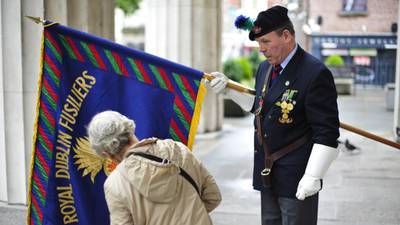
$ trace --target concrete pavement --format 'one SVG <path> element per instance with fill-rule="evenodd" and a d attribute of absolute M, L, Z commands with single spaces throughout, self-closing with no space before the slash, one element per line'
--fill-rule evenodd
<path fill-rule="evenodd" d="M 319 225 L 400 225 L 400 219 L 400 151 L 341 129 L 341 140 L 349 139 L 352 144 L 358 146 L 362 150 L 350 152 L 341 147 L 341 153 L 328 172 L 324 182 L 324 188 L 320 195 Z M 226 119 L 222 132 L 212 133 L 197 136 L 194 148 L 194 152 L 204 163 L 217 180 L 223 195 L 223 200 L 221 204 L 211 215 L 216 225 L 253 225 L 260 224 L 260 212 L 259 193 L 253 190 L 251 181 L 253 149 L 253 139 L 252 116 L 239 119 Z M 339 96 L 339 109 L 341 121 L 387 138 L 392 139 L 393 112 L 386 111 L 384 94 L 383 89 L 358 89 L 355 96 Z M 0 203 L 0 225 L 25 224 L 26 207 L 22 206 L 8 206 Z"/>

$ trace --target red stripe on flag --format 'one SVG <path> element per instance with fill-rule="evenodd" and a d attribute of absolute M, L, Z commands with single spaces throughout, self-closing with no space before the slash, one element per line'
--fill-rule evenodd
<path fill-rule="evenodd" d="M 112 54 L 118 65 L 118 66 L 120 69 L 123 75 L 127 76 L 128 78 L 129 74 L 121 58 L 116 52 L 112 52 Z"/>
<path fill-rule="evenodd" d="M 53 90 L 49 84 L 47 80 L 48 79 L 43 79 L 43 84 L 46 89 L 53 99 L 55 103 L 56 104 L 57 104 L 58 98 L 58 97 Z"/>
<path fill-rule="evenodd" d="M 35 152 L 35 153 L 39 160 L 46 173 L 47 177 L 49 174 L 49 170 L 50 170 L 45 160 L 44 159 L 42 154 L 41 153 L 40 149 L 37 146 Z"/>
<path fill-rule="evenodd" d="M 50 42 L 59 54 L 61 54 L 61 50 L 56 41 L 54 40 L 49 31 L 46 30 L 45 33 L 47 34 L 45 35 L 46 37 Z"/>
<path fill-rule="evenodd" d="M 55 65 L 49 56 L 46 53 L 45 57 L 45 60 L 48 64 L 53 72 L 54 72 L 59 79 L 61 77 L 61 73 L 60 71 Z"/>
<path fill-rule="evenodd" d="M 45 133 L 42 127 L 40 126 L 38 127 L 39 133 L 43 138 L 49 150 L 52 151 L 53 147 L 53 145 Z"/>
<path fill-rule="evenodd" d="M 194 91 L 192 87 L 189 83 L 189 82 L 186 78 L 185 76 L 181 75 L 179 75 L 186 89 L 189 93 L 192 98 L 193 102 L 194 101 L 196 100 L 196 96 Z"/>
<path fill-rule="evenodd" d="M 178 107 L 182 113 L 188 123 L 190 124 L 191 120 L 191 117 L 189 113 L 186 109 L 182 102 L 178 96 L 175 97 L 175 102 Z"/>
<path fill-rule="evenodd" d="M 76 46 L 74 42 L 69 36 L 65 36 L 66 39 L 73 51 L 75 55 L 79 61 L 84 62 L 84 60 L 82 56 Z"/>
<path fill-rule="evenodd" d="M 135 59 L 134 62 L 135 60 L 136 65 L 137 65 L 139 70 L 143 77 L 146 83 L 151 84 L 152 84 L 152 82 L 150 78 L 146 72 L 141 62 L 141 61 Z"/>
<path fill-rule="evenodd" d="M 33 173 L 33 178 L 36 183 L 38 187 L 40 192 L 41 192 L 41 194 L 45 200 L 46 195 L 45 191 L 39 179 L 40 178 L 38 178 L 36 173 Z"/>
<path fill-rule="evenodd" d="M 167 75 L 165 71 L 163 71 L 165 70 L 159 67 L 157 67 L 157 69 L 162 77 L 164 81 L 165 82 L 167 87 L 169 91 L 174 92 L 174 89 L 170 81 L 170 80 Z"/>
<path fill-rule="evenodd" d="M 37 212 L 40 219 L 41 222 L 43 218 L 43 216 L 41 210 L 39 207 L 39 206 L 35 198 L 35 196 L 31 196 L 31 199 L 33 204 L 36 209 Z"/>
<path fill-rule="evenodd" d="M 88 44 L 88 46 L 92 53 L 96 59 L 97 63 L 98 63 L 100 68 L 107 71 L 107 67 L 105 66 L 104 62 L 100 56 L 97 50 L 96 51 L 96 47 L 92 44 Z"/>
<path fill-rule="evenodd" d="M 44 114 L 49 121 L 52 127 L 55 127 L 55 120 L 51 114 L 49 112 L 45 103 L 44 105 L 42 101 L 41 101 L 40 105 Z"/>
<path fill-rule="evenodd" d="M 187 139 L 180 130 L 178 126 L 174 120 L 172 119 L 171 118 L 171 122 L 170 124 L 172 128 L 178 136 L 180 139 L 182 143 L 187 144 Z"/>

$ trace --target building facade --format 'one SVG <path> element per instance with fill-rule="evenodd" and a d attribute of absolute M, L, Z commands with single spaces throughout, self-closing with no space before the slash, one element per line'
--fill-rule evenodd
<path fill-rule="evenodd" d="M 336 76 L 352 76 L 358 84 L 384 85 L 395 81 L 396 52 L 397 46 L 397 34 L 398 0 L 348 0 L 332 1 L 327 4 L 323 1 L 313 0 L 307 0 L 305 3 L 305 10 L 307 11 L 308 21 L 307 25 L 310 29 L 308 46 L 308 50 L 315 56 L 324 61 L 327 58 L 332 55 L 338 55 L 342 57 L 349 72 L 348 74 L 333 74 Z"/>

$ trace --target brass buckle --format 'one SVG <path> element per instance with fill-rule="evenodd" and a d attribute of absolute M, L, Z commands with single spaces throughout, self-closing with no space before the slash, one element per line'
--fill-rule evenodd
<path fill-rule="evenodd" d="M 262 177 L 263 176 L 268 176 L 270 174 L 271 170 L 272 169 L 266 168 L 261 172 Z"/>

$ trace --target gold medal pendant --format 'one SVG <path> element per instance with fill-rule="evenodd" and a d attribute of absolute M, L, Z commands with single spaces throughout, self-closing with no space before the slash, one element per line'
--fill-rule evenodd
<path fill-rule="evenodd" d="M 279 106 L 281 109 L 281 116 L 278 120 L 280 123 L 285 124 L 289 124 L 293 122 L 293 118 L 292 118 L 289 116 L 290 112 L 294 109 L 295 103 L 295 102 L 293 99 L 296 94 L 299 91 L 295 90 L 287 89 L 284 94 L 283 94 L 280 102 L 276 102 L 275 105 Z"/>

